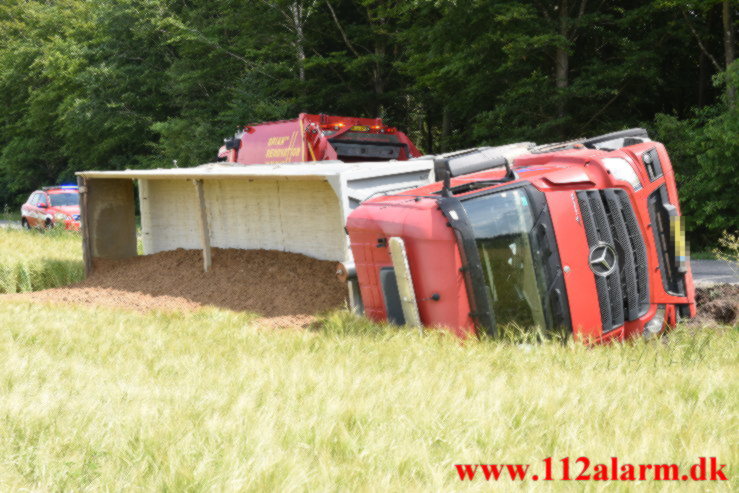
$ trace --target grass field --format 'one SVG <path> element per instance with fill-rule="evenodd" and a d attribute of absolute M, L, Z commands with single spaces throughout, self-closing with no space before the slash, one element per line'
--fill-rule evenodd
<path fill-rule="evenodd" d="M 18 222 L 20 225 L 20 213 L 10 212 L 0 212 L 0 221 L 9 221 Z"/>
<path fill-rule="evenodd" d="M 736 328 L 702 329 L 679 328 L 667 341 L 589 348 L 572 343 L 521 344 L 486 340 L 463 343 L 440 334 L 380 326 L 341 312 L 328 315 L 312 330 L 261 329 L 255 316 L 213 309 L 179 313 L 136 313 L 128 310 L 38 304 L 0 299 L 0 491 L 465 491 L 511 490 L 510 479 L 493 485 L 479 478 L 461 483 L 453 464 L 476 463 L 531 464 L 531 474 L 543 472 L 542 459 L 587 456 L 595 465 L 617 456 L 622 463 L 675 463 L 686 469 L 704 455 L 726 463 L 729 483 L 680 483 L 680 489 L 737 491 L 735 474 L 739 458 L 739 333 Z M 43 233 L 0 230 L 0 290 L 29 290 L 61 284 L 81 277 L 80 236 L 59 231 Z M 635 483 L 554 482 L 547 489 L 632 491 Z M 645 481 L 639 490 L 675 489 L 675 483 Z"/>
<path fill-rule="evenodd" d="M 82 261 L 81 239 L 79 234 L 58 229 L 46 231 L 29 231 L 4 229 L 0 229 L 0 293 L 9 293 L 33 291 L 65 285 L 82 279 L 84 268 Z"/>
<path fill-rule="evenodd" d="M 588 456 L 595 464 L 618 456 L 622 462 L 691 464 L 701 456 L 715 456 L 728 467 L 730 482 L 717 484 L 692 483 L 693 490 L 737 491 L 739 338 L 736 329 L 698 330 L 681 329 L 666 343 L 637 343 L 590 349 L 575 344 L 549 343 L 523 346 L 505 342 L 475 341 L 464 344 L 444 336 L 378 326 L 340 313 L 328 317 L 315 331 L 258 329 L 249 315 L 213 310 L 184 313 L 137 314 L 127 311 L 3 302 L 0 311 L 0 491 L 121 491 L 446 491 L 491 490 L 485 480 L 459 481 L 454 463 L 531 463 L 532 471 L 542 473 L 541 459 Z M 603 490 L 596 482 L 578 482 L 575 489 Z M 630 492 L 634 483 L 610 483 L 607 488 Z M 647 481 L 639 490 L 661 490 L 665 483 Z M 572 490 L 573 482 L 552 482 L 550 488 Z M 505 491 L 513 486 L 508 479 L 497 486 Z"/>

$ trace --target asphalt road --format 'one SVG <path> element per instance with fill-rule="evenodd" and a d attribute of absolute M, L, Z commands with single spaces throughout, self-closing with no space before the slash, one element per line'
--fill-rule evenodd
<path fill-rule="evenodd" d="M 691 260 L 691 265 L 695 282 L 706 283 L 735 283 L 739 284 L 739 266 L 732 267 L 728 262 L 717 260 Z M 16 221 L 4 221 L 3 219 L 0 223 L 0 228 L 7 228 L 20 229 L 20 224 Z"/>
<path fill-rule="evenodd" d="M 0 220 L 0 228 L 5 228 L 20 229 L 20 223 L 17 221 L 12 221 Z"/>
<path fill-rule="evenodd" d="M 701 283 L 739 283 L 739 265 L 732 266 L 729 262 L 718 260 L 691 260 L 691 264 L 694 280 Z"/>

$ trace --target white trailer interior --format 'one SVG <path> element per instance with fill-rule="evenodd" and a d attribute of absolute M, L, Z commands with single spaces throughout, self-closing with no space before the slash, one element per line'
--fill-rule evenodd
<path fill-rule="evenodd" d="M 110 171 L 86 171 L 77 173 L 82 197 L 82 229 L 86 272 L 91 273 L 96 258 L 119 259 L 137 255 L 135 209 L 136 196 L 133 182 L 137 182 L 143 253 L 150 254 L 179 248 L 203 250 L 204 269 L 210 268 L 210 248 L 271 249 L 304 254 L 318 259 L 351 262 L 351 253 L 344 228 L 347 216 L 359 203 L 371 197 L 416 187 L 433 181 L 433 162 L 430 158 L 401 162 L 344 163 L 337 161 L 272 165 L 235 166 L 217 163 L 192 168 Z"/>

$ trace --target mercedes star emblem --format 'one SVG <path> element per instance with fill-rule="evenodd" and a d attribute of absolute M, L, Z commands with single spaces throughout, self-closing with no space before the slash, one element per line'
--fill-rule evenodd
<path fill-rule="evenodd" d="M 606 243 L 601 243 L 591 248 L 589 255 L 589 262 L 591 270 L 597 275 L 602 277 L 606 277 L 613 273 L 617 266 L 617 255 L 614 247 Z"/>

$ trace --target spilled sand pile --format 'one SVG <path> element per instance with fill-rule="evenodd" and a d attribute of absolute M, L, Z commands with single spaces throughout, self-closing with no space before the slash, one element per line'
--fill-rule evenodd
<path fill-rule="evenodd" d="M 96 260 L 92 276 L 82 282 L 65 287 L 29 293 L 3 296 L 8 298 L 126 308 L 143 311 L 154 310 L 185 310 L 208 306 L 258 313 L 266 324 L 284 326 L 305 325 L 313 320 L 315 314 L 344 306 L 347 288 L 335 276 L 335 262 L 317 260 L 300 254 L 269 250 L 216 249 L 212 252 L 212 266 L 209 272 L 203 272 L 202 251 L 181 249 L 123 260 Z"/>
<path fill-rule="evenodd" d="M 158 310 L 170 311 L 195 309 L 208 306 L 256 313 L 262 317 L 260 323 L 271 326 L 306 326 L 316 319 L 314 315 L 345 306 L 346 288 L 335 276 L 335 262 L 317 260 L 300 254 L 268 250 L 217 249 L 213 250 L 212 268 L 207 274 L 203 272 L 201 251 L 181 249 L 123 260 L 113 261 L 97 260 L 91 277 L 82 282 L 65 287 L 21 294 L 0 295 L 0 299 L 17 299 L 127 308 L 141 311 Z M 692 326 L 731 325 L 739 323 L 739 285 L 716 285 L 708 287 L 700 287 L 696 289 L 697 318 L 685 321 Z"/>

